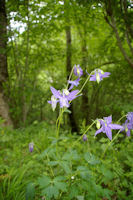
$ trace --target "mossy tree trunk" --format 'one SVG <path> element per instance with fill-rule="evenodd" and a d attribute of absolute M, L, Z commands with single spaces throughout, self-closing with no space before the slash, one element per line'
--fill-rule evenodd
<path fill-rule="evenodd" d="M 8 76 L 7 59 L 7 19 L 6 15 L 5 0 L 0 0 L 0 117 L 2 117 L 5 121 L 5 123 L 3 124 L 7 125 L 12 126 L 12 121 L 9 114 L 8 100 L 7 96 L 5 96 L 4 88 L 7 87 L 8 80 Z"/>

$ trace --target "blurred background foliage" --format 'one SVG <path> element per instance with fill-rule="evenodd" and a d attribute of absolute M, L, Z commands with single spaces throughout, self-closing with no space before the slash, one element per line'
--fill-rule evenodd
<path fill-rule="evenodd" d="M 73 102 L 73 109 L 76 126 L 79 127 L 81 122 L 85 119 L 87 123 L 96 118 L 113 114 L 116 120 L 123 114 L 133 109 L 133 68 L 131 59 L 132 57 L 132 49 L 133 41 L 129 28 L 132 32 L 132 17 L 133 11 L 131 1 L 123 1 L 123 3 L 116 1 L 106 3 L 106 1 L 81 1 L 67 0 L 63 1 L 49 0 L 42 1 L 38 0 L 20 0 L 16 1 L 12 0 L 6 2 L 7 22 L 7 35 L 8 39 L 6 48 L 7 52 L 8 73 L 9 77 L 4 88 L 8 97 L 8 102 L 10 109 L 10 114 L 15 127 L 27 126 L 36 120 L 41 121 L 45 120 L 54 124 L 58 112 L 58 108 L 51 116 L 51 107 L 46 103 L 51 96 L 50 86 L 60 89 L 66 85 L 70 68 L 75 64 L 80 64 L 84 71 L 84 77 L 86 77 L 86 70 L 90 73 L 94 68 L 99 68 L 105 71 L 111 72 L 111 76 L 98 85 L 92 82 L 88 83 L 85 91 L 87 107 L 83 107 L 84 97 L 80 97 Z M 71 53 L 71 63 L 68 70 L 66 66 L 67 59 L 67 50 L 66 29 L 70 28 L 71 41 L 69 50 Z M 115 29 L 113 24 L 115 20 Z M 117 38 L 117 32 L 120 38 Z M 85 79 L 83 77 L 82 84 Z M 126 8 L 124 7 L 126 2 Z M 121 45 L 124 50 L 122 50 Z"/>

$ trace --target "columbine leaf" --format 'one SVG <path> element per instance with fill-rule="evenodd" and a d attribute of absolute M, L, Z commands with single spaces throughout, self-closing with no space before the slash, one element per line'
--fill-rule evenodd
<path fill-rule="evenodd" d="M 57 189 L 62 191 L 65 192 L 67 191 L 67 184 L 63 182 L 55 182 L 55 185 Z"/>
<path fill-rule="evenodd" d="M 50 161 L 49 160 L 48 165 L 53 166 L 54 166 L 58 165 L 58 161 Z"/>
<path fill-rule="evenodd" d="M 77 169 L 78 172 L 82 178 L 86 180 L 90 180 L 91 176 L 91 173 L 89 169 L 85 166 L 78 166 Z"/>
<path fill-rule="evenodd" d="M 58 176 L 54 178 L 54 181 L 65 181 L 67 179 L 63 176 Z"/>
<path fill-rule="evenodd" d="M 69 195 L 69 199 L 74 199 L 74 197 L 76 197 L 79 193 L 79 191 L 77 185 L 72 185 L 70 188 Z"/>
<path fill-rule="evenodd" d="M 68 154 L 68 152 L 64 154 L 63 158 L 61 159 L 66 160 L 68 160 L 66 161 L 71 160 L 77 161 L 81 158 L 80 157 L 77 152 L 76 150 L 71 150 Z"/>
<path fill-rule="evenodd" d="M 69 174 L 71 173 L 71 169 L 70 166 L 67 161 L 62 161 L 59 163 L 60 165 L 68 175 Z"/>
<path fill-rule="evenodd" d="M 66 178 L 62 176 L 57 176 L 59 177 L 55 177 L 53 181 L 54 184 L 57 188 L 58 189 L 64 192 L 68 191 L 67 190 L 67 184 L 64 182 L 61 181 L 66 180 Z"/>
<path fill-rule="evenodd" d="M 88 152 L 87 151 L 84 155 L 84 159 L 90 164 L 93 165 L 95 165 L 100 163 L 100 161 L 96 159 L 94 155 L 93 155 Z"/>
<path fill-rule="evenodd" d="M 51 181 L 50 177 L 46 176 L 42 176 L 44 177 L 38 178 L 38 183 L 41 188 L 44 188 L 49 185 Z"/>
<path fill-rule="evenodd" d="M 59 194 L 59 191 L 56 186 L 50 185 L 50 186 L 46 188 L 43 190 L 42 189 L 42 194 L 43 196 L 46 195 L 46 197 L 50 199 L 54 197 L 57 198 Z"/>

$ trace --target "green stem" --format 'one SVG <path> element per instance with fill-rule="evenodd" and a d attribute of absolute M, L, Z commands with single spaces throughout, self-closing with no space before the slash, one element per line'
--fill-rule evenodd
<path fill-rule="evenodd" d="M 128 115 L 125 115 L 121 117 L 117 122 L 117 123 L 121 121 L 123 118 L 127 116 Z"/>
<path fill-rule="evenodd" d="M 80 90 L 77 94 L 81 93 L 84 88 L 90 77 L 93 72 L 93 70 L 88 76 Z"/>
<path fill-rule="evenodd" d="M 70 74 L 68 81 L 70 81 L 70 79 L 71 79 L 74 68 L 74 65 L 73 67 Z M 67 83 L 67 87 L 65 88 L 68 88 L 69 83 Z"/>
<path fill-rule="evenodd" d="M 56 144 L 56 150 L 58 154 L 58 143 L 59 133 L 60 127 L 62 116 L 64 112 L 64 109 L 61 109 L 60 112 L 58 119 L 58 121 L 56 123 L 56 141 L 57 139 Z"/>
<path fill-rule="evenodd" d="M 53 177 L 55 176 L 51 166 L 50 165 L 50 169 Z M 48 162 L 50 162 L 50 160 L 48 154 L 46 154 Z"/>
<path fill-rule="evenodd" d="M 80 141 L 90 128 L 95 124 L 96 120 L 94 121 L 93 122 L 84 132 L 84 133 L 73 143 L 72 148 L 76 145 L 74 144 L 77 144 L 79 140 Z"/>
<path fill-rule="evenodd" d="M 114 141 L 118 136 L 121 130 L 119 130 L 117 134 L 115 136 L 108 144 L 106 147 L 106 148 L 101 157 L 101 160 L 103 158 L 108 148 Z"/>

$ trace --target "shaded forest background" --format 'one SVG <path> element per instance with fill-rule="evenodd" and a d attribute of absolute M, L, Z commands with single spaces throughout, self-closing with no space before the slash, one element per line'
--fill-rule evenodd
<path fill-rule="evenodd" d="M 0 116 L 5 120 L 5 124 L 12 125 L 16 128 L 25 126 L 42 121 L 46 121 L 51 124 L 55 123 L 59 111 L 52 112 L 50 105 L 46 102 L 51 98 L 50 86 L 54 86 L 57 89 L 65 88 L 72 66 L 79 63 L 84 71 L 84 76 L 81 81 L 81 86 L 87 76 L 86 69 L 89 73 L 94 69 L 99 68 L 107 72 L 111 72 L 111 76 L 100 84 L 89 82 L 83 91 L 84 95 L 75 100 L 70 108 L 71 114 L 66 113 L 64 117 L 64 126 L 69 124 L 73 131 L 78 131 L 80 126 L 87 123 L 96 118 L 106 116 L 113 115 L 114 120 L 126 113 L 133 110 L 133 2 L 129 0 L 89 0 L 64 0 L 60 1 L 54 0 L 16 0 L 1 0 L 0 3 Z"/>

